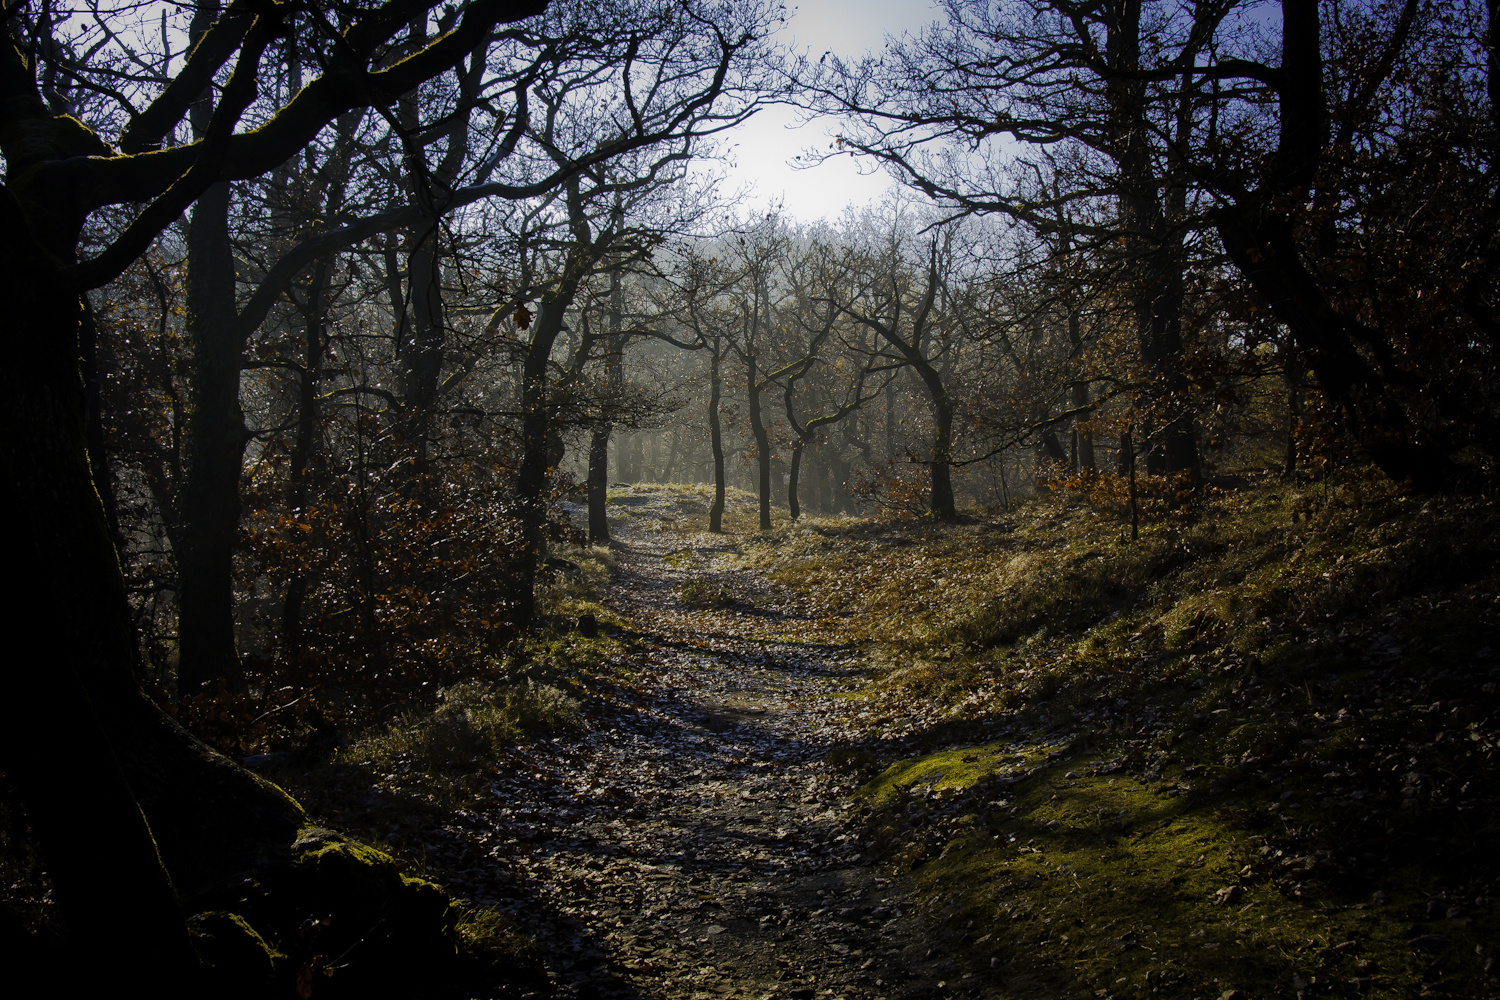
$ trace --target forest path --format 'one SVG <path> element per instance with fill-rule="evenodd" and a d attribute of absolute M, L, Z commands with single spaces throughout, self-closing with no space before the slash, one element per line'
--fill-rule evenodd
<path fill-rule="evenodd" d="M 617 533 L 618 569 L 604 602 L 630 625 L 625 638 L 636 662 L 627 682 L 590 717 L 589 733 L 518 754 L 510 780 L 496 782 L 494 806 L 471 818 L 505 876 L 488 894 L 536 936 L 555 989 L 564 996 L 691 999 L 720 997 L 869 1000 L 935 996 L 993 997 L 983 977 L 965 971 L 910 910 L 902 887 L 861 851 L 862 816 L 826 758 L 856 736 L 848 696 L 863 686 L 863 657 L 836 630 L 811 619 L 754 572 L 723 565 L 732 546 L 724 537 L 629 528 Z M 689 608 L 681 598 L 697 591 L 733 595 L 731 607 Z"/>

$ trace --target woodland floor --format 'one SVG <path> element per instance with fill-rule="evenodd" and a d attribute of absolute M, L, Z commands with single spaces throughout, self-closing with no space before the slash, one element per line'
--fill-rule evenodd
<path fill-rule="evenodd" d="M 1268 482 L 1219 493 L 1193 523 L 1159 526 L 1132 544 L 1108 521 L 1059 503 L 958 524 L 832 520 L 766 534 L 702 534 L 705 495 L 685 487 L 612 490 L 615 572 L 597 596 L 601 638 L 553 634 L 554 681 L 577 702 L 576 723 L 453 759 L 446 778 L 430 755 L 340 753 L 316 781 L 281 776 L 315 816 L 385 844 L 459 897 L 505 912 L 534 944 L 538 975 L 513 987 L 522 996 L 829 1000 L 923 997 L 1474 997 L 1499 995 L 1495 903 L 1500 894 L 1500 669 L 1490 647 L 1500 628 L 1500 520 L 1487 500 L 1437 505 L 1355 491 L 1344 506 Z"/>
<path fill-rule="evenodd" d="M 617 531 L 618 569 L 602 601 L 624 625 L 612 630 L 630 652 L 618 686 L 591 705 L 585 734 L 518 750 L 499 766 L 490 800 L 449 827 L 442 868 L 452 888 L 475 900 L 499 904 L 537 941 L 553 988 L 563 995 L 691 998 L 704 996 L 892 998 L 950 994 L 978 997 L 994 995 L 982 974 L 960 966 L 911 911 L 905 884 L 862 853 L 863 816 L 828 764 L 830 755 L 865 736 L 847 720 L 847 695 L 865 676 L 863 658 L 838 632 L 800 611 L 793 598 L 747 569 L 716 569 L 715 559 L 733 549 L 722 537 L 625 527 Z M 719 608 L 687 608 L 678 591 L 705 580 L 735 603 Z"/>

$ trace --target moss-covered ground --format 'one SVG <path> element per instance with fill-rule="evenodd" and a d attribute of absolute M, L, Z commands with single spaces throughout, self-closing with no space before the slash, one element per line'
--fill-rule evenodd
<path fill-rule="evenodd" d="M 742 555 L 803 596 L 813 614 L 838 620 L 872 647 L 881 665 L 857 710 L 878 735 L 844 761 L 863 767 L 876 854 L 912 873 L 929 907 L 978 967 L 996 969 L 1016 986 L 1067 996 L 1494 996 L 1500 883 L 1496 776 L 1500 519 L 1490 501 L 1413 499 L 1374 482 L 1296 488 L 1268 478 L 1209 489 L 1196 505 L 1129 540 L 1119 524 L 1066 497 L 1048 497 L 949 526 L 929 521 L 814 520 L 743 542 Z"/>

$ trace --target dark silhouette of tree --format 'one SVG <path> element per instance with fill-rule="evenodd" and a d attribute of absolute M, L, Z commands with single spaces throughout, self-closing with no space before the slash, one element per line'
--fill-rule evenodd
<path fill-rule="evenodd" d="M 815 236 L 811 244 L 792 251 L 782 265 L 791 294 L 788 306 L 790 327 L 795 327 L 800 341 L 788 353 L 789 361 L 782 370 L 783 406 L 788 426 L 793 436 L 787 483 L 788 512 L 794 521 L 800 518 L 799 488 L 804 457 L 827 431 L 879 395 L 901 364 L 889 363 L 869 347 L 869 327 L 847 330 L 833 287 L 844 280 L 838 248 Z"/>
<path fill-rule="evenodd" d="M 1177 412 L 1190 382 L 1184 370 L 1183 273 L 1188 263 L 1185 239 L 1194 223 L 1190 176 L 1178 150 L 1193 138 L 1195 94 L 1171 73 L 1155 72 L 1162 64 L 1192 64 L 1225 5 L 1207 4 L 1198 9 L 1206 26 L 1177 24 L 1167 12 L 1138 0 L 1084 7 L 1023 0 L 993 8 L 955 2 L 947 5 L 947 20 L 861 61 L 803 68 L 814 106 L 848 115 L 849 128 L 836 149 L 876 157 L 902 180 L 959 213 L 998 214 L 1050 237 L 1073 206 L 1089 207 L 1090 228 L 1067 222 L 1069 244 L 1086 235 L 1098 250 L 1108 250 L 1118 286 L 1131 303 L 1130 317 L 1152 396 L 1149 465 L 1153 473 L 1198 469 L 1197 445 L 1190 414 Z"/>
<path fill-rule="evenodd" d="M 1213 218 L 1228 255 L 1286 328 L 1321 391 L 1333 405 L 1341 428 L 1386 475 L 1420 489 L 1448 489 L 1471 484 L 1493 474 L 1498 403 L 1492 382 L 1483 375 L 1492 362 L 1496 329 L 1496 148 L 1495 6 L 1486 7 L 1486 24 L 1469 12 L 1416 0 L 1354 12 L 1336 26 L 1324 23 L 1317 3 L 1283 2 L 1278 66 L 1247 59 L 1220 59 L 1204 72 L 1238 84 L 1223 101 L 1249 104 L 1269 119 L 1264 140 L 1239 143 L 1201 167 L 1225 202 Z"/>
<path fill-rule="evenodd" d="M 1288 331 L 1299 363 L 1310 368 L 1345 438 L 1392 478 L 1423 488 L 1450 488 L 1486 475 L 1492 466 L 1496 399 L 1482 376 L 1494 345 L 1494 203 L 1493 12 L 1415 0 L 1339 9 L 1329 24 L 1313 0 L 1283 0 L 1279 24 L 1257 16 L 1240 0 L 1177 7 L 1134 0 L 1091 6 L 1024 0 L 988 6 L 951 0 L 945 22 L 863 61 L 802 67 L 814 107 L 853 115 L 837 149 L 871 156 L 955 212 L 998 213 L 1051 238 L 1067 225 L 1067 242 L 1111 261 L 1117 285 L 1129 300 L 1146 380 L 1137 389 L 1135 443 L 1150 473 L 1197 468 L 1194 410 L 1206 399 L 1198 330 L 1188 328 L 1189 275 L 1224 254 Z"/>

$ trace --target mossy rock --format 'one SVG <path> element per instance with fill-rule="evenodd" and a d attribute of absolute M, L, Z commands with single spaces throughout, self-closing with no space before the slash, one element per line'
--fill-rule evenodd
<path fill-rule="evenodd" d="M 290 862 L 269 873 L 264 883 L 280 911 L 280 933 L 305 985 L 311 975 L 319 996 L 402 995 L 429 991 L 432 985 L 460 972 L 453 930 L 456 917 L 449 898 L 434 884 L 403 875 L 394 860 L 382 852 L 321 828 L 305 828 L 294 843 Z"/>
<path fill-rule="evenodd" d="M 299 891 L 307 894 L 309 903 L 322 905 L 334 911 L 381 913 L 386 919 L 414 918 L 422 922 L 447 926 L 451 924 L 446 915 L 448 899 L 433 883 L 403 875 L 392 858 L 377 849 L 349 840 L 334 832 L 317 827 L 303 830 L 294 846 L 291 868 L 299 877 Z"/>
<path fill-rule="evenodd" d="M 194 937 L 216 980 L 235 984 L 229 995 L 252 997 L 424 997 L 471 996 L 500 981 L 528 977 L 531 968 L 505 969 L 490 953 L 472 955 L 457 927 L 462 911 L 438 885 L 403 874 L 395 860 L 383 852 L 322 828 L 304 826 L 288 852 L 232 885 L 223 886 L 195 900 Z"/>

